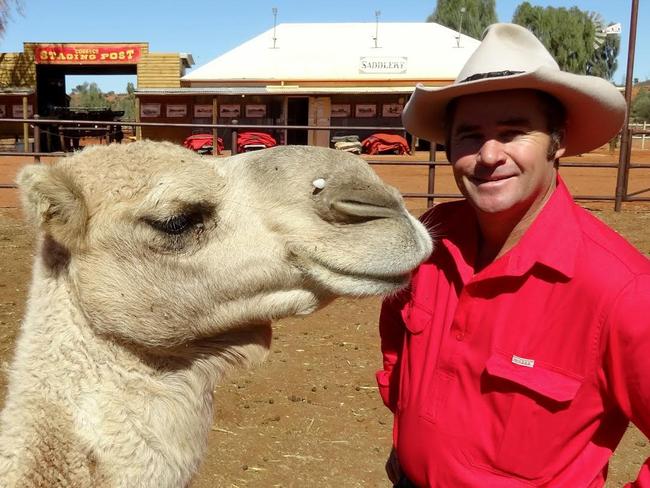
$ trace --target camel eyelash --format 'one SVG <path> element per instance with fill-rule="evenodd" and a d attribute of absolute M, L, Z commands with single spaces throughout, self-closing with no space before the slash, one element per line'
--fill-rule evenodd
<path fill-rule="evenodd" d="M 202 226 L 204 217 L 201 213 L 194 212 L 192 213 L 184 213 L 171 216 L 162 220 L 152 219 L 147 219 L 146 221 L 152 228 L 170 235 L 180 235 L 192 229 Z"/>

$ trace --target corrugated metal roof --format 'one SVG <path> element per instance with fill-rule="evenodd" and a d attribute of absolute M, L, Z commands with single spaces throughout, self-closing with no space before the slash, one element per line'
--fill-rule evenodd
<path fill-rule="evenodd" d="M 256 80 L 279 81 L 302 80 L 318 81 L 365 80 L 374 81 L 453 80 L 480 42 L 450 29 L 435 23 L 372 23 L 303 23 L 297 24 L 279 24 L 275 32 L 276 44 L 274 49 L 273 28 L 249 40 L 184 76 L 182 80 L 188 82 L 223 81 L 227 80 L 241 82 Z M 377 42 L 375 47 L 375 32 L 377 32 Z"/>
<path fill-rule="evenodd" d="M 0 95 L 30 95 L 36 92 L 33 88 L 19 87 L 0 87 Z"/>
<path fill-rule="evenodd" d="M 412 93 L 414 86 L 384 86 L 362 87 L 318 87 L 310 86 L 306 87 L 292 86 L 278 86 L 256 87 L 236 86 L 234 87 L 208 87 L 164 88 L 144 88 L 136 90 L 136 94 L 141 95 L 297 95 L 320 94 L 332 94 L 343 93 L 354 94 L 377 93 Z"/>

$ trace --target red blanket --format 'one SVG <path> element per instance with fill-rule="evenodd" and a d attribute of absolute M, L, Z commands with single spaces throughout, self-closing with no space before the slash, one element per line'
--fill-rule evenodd
<path fill-rule="evenodd" d="M 201 150 L 208 150 L 213 151 L 213 139 L 212 134 L 202 133 L 201 134 L 197 134 L 187 137 L 183 142 L 183 146 L 197 152 Z M 217 137 L 217 154 L 221 154 L 224 148 L 223 140 L 219 137 Z"/>
<path fill-rule="evenodd" d="M 384 154 L 388 153 L 395 154 L 410 154 L 410 149 L 406 140 L 402 136 L 394 134 L 374 133 L 362 142 L 363 152 L 371 155 L 378 154 Z"/>
<path fill-rule="evenodd" d="M 239 134 L 238 133 L 237 144 L 237 152 L 244 152 L 253 149 L 260 149 L 264 146 L 263 148 L 275 147 L 277 144 L 276 140 L 269 134 L 260 132 L 244 132 Z"/>

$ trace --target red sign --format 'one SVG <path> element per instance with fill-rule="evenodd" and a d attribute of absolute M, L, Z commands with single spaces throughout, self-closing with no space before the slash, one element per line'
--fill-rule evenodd
<path fill-rule="evenodd" d="M 137 63 L 141 55 L 141 45 L 120 44 L 101 45 L 87 44 L 56 44 L 46 45 L 42 44 L 35 47 L 35 63 L 40 64 L 133 64 Z"/>

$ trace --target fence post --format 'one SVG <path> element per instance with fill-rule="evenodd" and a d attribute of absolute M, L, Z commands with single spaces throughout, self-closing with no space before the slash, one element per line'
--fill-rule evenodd
<path fill-rule="evenodd" d="M 36 153 L 34 156 L 34 163 L 41 163 L 40 157 L 41 147 L 40 138 L 41 134 L 40 125 L 37 121 L 34 125 L 34 152 Z M 36 120 L 40 118 L 39 114 L 34 114 L 33 117 Z"/>
<path fill-rule="evenodd" d="M 436 192 L 435 191 L 435 178 L 436 166 L 430 163 L 436 163 L 436 150 L 437 144 L 432 141 L 429 153 L 428 179 L 428 186 L 427 193 L 430 194 L 427 198 L 427 208 L 431 208 L 434 203 L 434 197 L 430 195 Z"/>
<path fill-rule="evenodd" d="M 232 129 L 231 142 L 231 154 L 236 156 L 237 152 L 237 144 L 238 134 L 236 129 Z"/>
<path fill-rule="evenodd" d="M 211 123 L 215 126 L 218 122 L 218 104 L 217 97 L 213 95 L 212 102 L 212 114 Z M 213 149 L 212 153 L 214 157 L 215 156 L 219 155 L 218 142 L 218 131 L 216 127 L 212 128 Z"/>
<path fill-rule="evenodd" d="M 642 150 L 645 149 L 645 144 L 646 134 L 645 132 L 647 128 L 647 121 L 644 121 L 643 126 L 643 130 L 641 148 Z"/>
<path fill-rule="evenodd" d="M 617 174 L 617 179 L 615 195 L 615 205 L 614 209 L 617 213 L 621 208 L 621 204 L 627 197 L 627 185 L 629 169 L 630 156 L 629 151 L 631 147 L 631 129 L 628 127 L 624 127 L 622 131 L 621 138 L 618 169 Z"/>
<path fill-rule="evenodd" d="M 29 152 L 30 148 L 29 147 L 29 123 L 24 121 L 23 126 L 23 152 Z M 27 96 L 23 96 L 22 100 L 23 114 L 23 118 L 25 119 L 29 118 L 28 107 L 28 100 Z"/>

